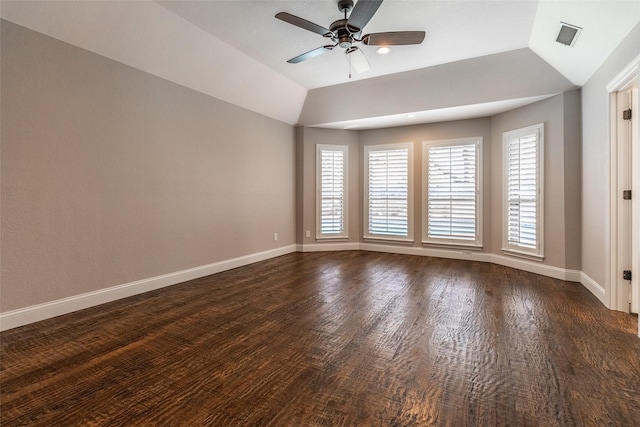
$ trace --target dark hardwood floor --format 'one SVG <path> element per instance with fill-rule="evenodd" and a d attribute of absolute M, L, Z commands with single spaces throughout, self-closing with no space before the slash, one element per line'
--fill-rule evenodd
<path fill-rule="evenodd" d="M 495 265 L 443 259 L 355 251 L 328 253 L 296 253 L 1 333 L 1 425 L 68 426 L 204 426 L 640 426 L 640 340 L 637 336 L 637 317 L 607 310 L 582 286 Z"/>

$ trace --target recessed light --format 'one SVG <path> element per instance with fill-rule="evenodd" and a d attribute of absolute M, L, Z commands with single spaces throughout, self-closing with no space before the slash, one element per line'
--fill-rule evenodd
<path fill-rule="evenodd" d="M 385 55 L 389 53 L 390 53 L 391 49 L 388 47 L 380 47 L 375 51 L 380 55 Z"/>

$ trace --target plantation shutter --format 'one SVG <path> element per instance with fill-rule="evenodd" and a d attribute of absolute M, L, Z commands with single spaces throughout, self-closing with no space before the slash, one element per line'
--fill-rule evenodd
<path fill-rule="evenodd" d="M 405 148 L 385 150 L 372 150 L 368 152 L 368 234 L 373 235 L 400 236 L 407 237 L 409 233 L 409 150 Z"/>
<path fill-rule="evenodd" d="M 431 146 L 427 147 L 427 239 L 455 239 L 477 241 L 477 143 L 466 144 Z"/>
<path fill-rule="evenodd" d="M 507 200 L 508 204 L 507 219 L 507 235 L 508 243 L 527 248 L 535 249 L 537 245 L 537 222 L 538 211 L 537 200 L 538 184 L 537 180 L 538 160 L 538 133 L 512 137 L 508 140 L 507 157 L 508 164 L 507 175 Z"/>
<path fill-rule="evenodd" d="M 345 219 L 346 214 L 345 197 L 345 150 L 340 150 L 320 149 L 320 156 L 320 235 L 341 235 L 345 233 Z"/>

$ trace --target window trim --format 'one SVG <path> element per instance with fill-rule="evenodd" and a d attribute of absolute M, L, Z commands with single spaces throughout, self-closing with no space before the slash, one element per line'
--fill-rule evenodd
<path fill-rule="evenodd" d="M 349 238 L 348 231 L 348 163 L 349 159 L 348 152 L 348 145 L 343 145 L 317 144 L 316 147 L 316 240 L 345 240 Z M 322 223 L 322 179 L 321 175 L 322 171 L 322 151 L 340 151 L 344 153 L 343 184 L 344 191 L 343 196 L 344 215 L 343 218 L 343 233 L 337 233 L 323 234 L 321 225 Z"/>
<path fill-rule="evenodd" d="M 544 260 L 544 144 L 544 123 L 533 125 L 503 133 L 503 192 L 502 199 L 503 203 L 502 212 L 503 216 L 502 233 L 502 252 L 507 255 L 525 258 L 540 262 Z M 510 243 L 508 239 L 508 211 L 509 207 L 508 192 L 508 179 L 509 169 L 508 165 L 509 151 L 509 141 L 513 138 L 519 138 L 533 133 L 537 134 L 536 149 L 536 185 L 537 189 L 536 193 L 536 248 L 526 248 L 516 244 Z"/>
<path fill-rule="evenodd" d="M 410 142 L 376 145 L 364 145 L 363 168 L 364 172 L 363 179 L 363 240 L 402 243 L 414 243 L 413 228 L 413 213 L 414 209 L 413 180 L 413 143 Z M 408 153 L 407 175 L 407 236 L 395 236 L 369 233 L 369 153 L 375 151 L 384 151 L 397 150 L 400 149 L 407 149 Z"/>
<path fill-rule="evenodd" d="M 434 246 L 446 248 L 482 249 L 483 245 L 483 136 L 462 138 L 443 140 L 423 141 L 422 148 L 423 149 L 422 158 L 423 185 L 421 193 L 422 199 L 422 244 L 425 246 Z M 476 148 L 476 156 L 475 161 L 476 175 L 475 192 L 476 190 L 475 205 L 476 234 L 475 240 L 452 238 L 439 238 L 429 237 L 428 232 L 428 206 L 429 200 L 428 196 L 429 186 L 429 169 L 428 165 L 429 157 L 429 147 L 468 145 L 474 144 Z"/>

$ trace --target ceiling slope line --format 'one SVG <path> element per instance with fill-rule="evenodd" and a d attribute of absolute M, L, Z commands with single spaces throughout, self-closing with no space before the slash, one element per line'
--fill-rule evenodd
<path fill-rule="evenodd" d="M 333 123 L 357 124 L 358 120 L 370 121 L 375 118 L 412 113 L 430 111 L 432 116 L 441 109 L 441 115 L 455 111 L 447 109 L 503 102 L 503 108 L 508 108 L 509 102 L 560 93 L 578 88 L 531 50 L 524 48 L 507 52 L 464 60 L 441 65 L 334 86 L 310 90 L 304 105 L 299 125 L 306 126 L 326 126 Z M 455 119 L 449 113 L 446 120 Z M 492 104 L 492 111 L 499 104 Z M 466 109 L 465 118 L 470 112 Z"/>
<path fill-rule="evenodd" d="M 153 1 L 128 2 L 31 2 L 2 0 L 0 16 L 6 20 L 59 40 L 81 48 L 240 107 L 291 125 L 297 123 L 307 91 L 304 87 L 169 11 Z"/>

